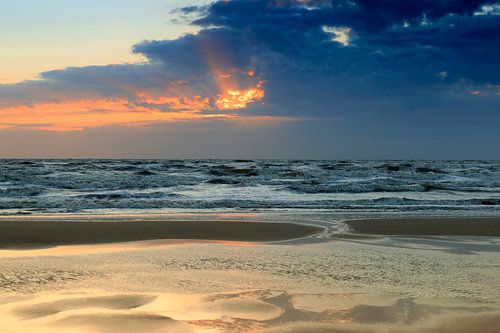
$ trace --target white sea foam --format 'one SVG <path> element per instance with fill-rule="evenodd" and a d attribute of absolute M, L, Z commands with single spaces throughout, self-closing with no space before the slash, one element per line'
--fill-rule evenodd
<path fill-rule="evenodd" d="M 275 209 L 328 209 L 346 211 L 361 210 L 397 211 L 401 212 L 419 210 L 431 212 L 437 209 L 444 210 L 481 211 L 488 215 L 500 214 L 500 162 L 496 161 L 303 161 L 271 160 L 239 161 L 217 160 L 145 160 L 1 160 L 0 165 L 0 214 L 29 213 L 32 209 L 42 213 L 81 212 L 89 210 L 114 210 L 139 209 L 143 211 L 165 209 L 175 210 L 196 209 L 244 210 Z"/>

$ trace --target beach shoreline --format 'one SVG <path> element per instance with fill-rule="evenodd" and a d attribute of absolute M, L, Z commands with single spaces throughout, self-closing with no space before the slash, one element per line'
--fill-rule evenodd
<path fill-rule="evenodd" d="M 100 221 L 100 220 L 81 222 L 70 221 L 18 220 L 13 221 L 3 220 L 0 224 L 0 248 L 26 248 L 69 245 L 97 244 L 157 240 L 168 240 L 176 239 L 189 240 L 218 240 L 252 242 L 264 242 L 283 241 L 302 238 L 320 233 L 323 229 L 315 226 L 295 223 L 283 223 L 236 221 L 144 221 Z"/>
<path fill-rule="evenodd" d="M 500 237 L 500 218 L 496 217 L 457 217 L 453 218 L 425 217 L 420 218 L 389 218 L 348 220 L 344 223 L 349 227 L 349 231 L 357 234 L 407 236 L 477 236 Z"/>

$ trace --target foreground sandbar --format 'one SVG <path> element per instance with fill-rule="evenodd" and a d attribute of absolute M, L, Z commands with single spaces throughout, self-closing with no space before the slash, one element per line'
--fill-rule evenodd
<path fill-rule="evenodd" d="M 305 237 L 321 232 L 322 228 L 306 225 L 287 223 L 251 222 L 235 221 L 151 221 L 135 222 L 103 221 L 72 222 L 68 221 L 0 221 L 0 247 L 50 246 L 60 245 L 92 244 L 164 239 L 222 240 L 239 241 L 280 241 Z"/>
<path fill-rule="evenodd" d="M 345 221 L 351 230 L 357 233 L 367 234 L 384 235 L 424 236 L 438 235 L 461 236 L 500 236 L 500 218 L 404 218 L 400 219 L 369 219 Z"/>

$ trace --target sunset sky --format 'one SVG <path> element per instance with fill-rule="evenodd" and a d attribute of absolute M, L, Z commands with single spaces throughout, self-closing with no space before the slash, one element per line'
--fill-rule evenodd
<path fill-rule="evenodd" d="M 234 0 L 230 1 L 172 0 L 21 0 L 0 2 L 0 157 L 195 158 L 431 158 L 500 158 L 500 2 L 473 0 Z"/>

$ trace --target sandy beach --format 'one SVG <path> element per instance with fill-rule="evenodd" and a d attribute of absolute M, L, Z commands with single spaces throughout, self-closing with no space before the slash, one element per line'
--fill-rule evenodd
<path fill-rule="evenodd" d="M 55 333 L 67 332 L 86 333 L 170 332 L 179 333 L 237 332 L 248 333 L 414 333 L 421 332 L 460 333 L 477 332 L 498 333 L 500 316 L 500 238 L 480 237 L 473 240 L 449 238 L 442 233 L 457 235 L 456 219 L 359 220 L 346 223 L 358 233 L 392 234 L 396 227 L 418 236 L 429 226 L 442 223 L 440 238 L 423 242 L 407 239 L 335 238 L 319 227 L 294 223 L 214 220 L 195 221 L 139 221 L 133 222 L 97 220 L 90 222 L 31 220 L 0 221 L 0 237 L 4 249 L 0 249 L 0 332 Z M 496 219 L 459 219 L 459 226 L 483 225 L 486 230 L 496 230 Z M 170 238 L 168 243 L 129 242 Z M 273 242 L 271 241 L 305 237 L 299 242 Z M 76 244 L 92 251 L 73 251 Z M 355 229 L 357 225 L 369 225 L 370 229 Z M 55 247 L 52 253 L 43 247 Z M 457 247 L 469 250 L 460 252 Z"/>
<path fill-rule="evenodd" d="M 500 333 L 500 0 L 114 0 L 4 0 L 0 8 L 0 103 L 0 333 Z"/>

